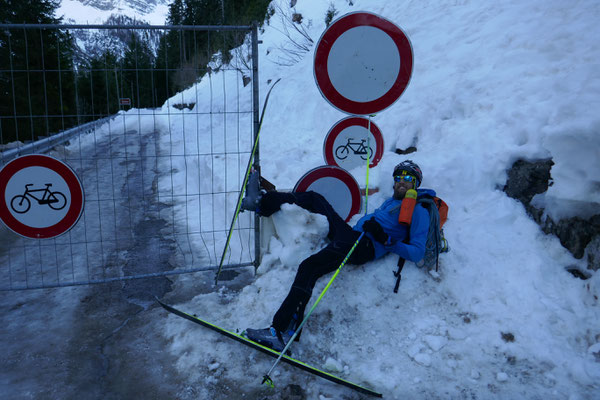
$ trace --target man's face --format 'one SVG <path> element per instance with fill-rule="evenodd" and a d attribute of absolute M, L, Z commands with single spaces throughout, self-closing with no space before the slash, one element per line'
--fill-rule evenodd
<path fill-rule="evenodd" d="M 394 199 L 398 200 L 402 200 L 405 197 L 406 191 L 413 188 L 415 180 L 410 181 L 406 181 L 403 179 L 399 179 L 395 178 L 394 187 L 393 185 L 394 191 L 394 196 L 393 194 Z"/>

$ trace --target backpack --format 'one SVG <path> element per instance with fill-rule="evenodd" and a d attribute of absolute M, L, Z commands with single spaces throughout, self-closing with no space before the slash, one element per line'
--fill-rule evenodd
<path fill-rule="evenodd" d="M 418 190 L 417 203 L 422 205 L 428 211 L 430 218 L 429 229 L 427 237 L 425 252 L 423 259 L 416 263 L 417 267 L 431 270 L 435 264 L 436 272 L 439 270 L 439 254 L 450 251 L 447 241 L 444 236 L 443 227 L 447 219 L 449 209 L 448 205 L 431 190 Z M 398 265 L 398 270 L 393 273 L 397 277 L 393 293 L 397 293 L 401 278 L 401 272 L 405 262 L 405 258 L 399 258 Z M 404 242 L 408 243 L 410 238 L 408 236 Z"/>

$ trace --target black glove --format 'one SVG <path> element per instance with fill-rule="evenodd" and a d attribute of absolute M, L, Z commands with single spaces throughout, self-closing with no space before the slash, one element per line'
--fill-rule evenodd
<path fill-rule="evenodd" d="M 371 234 L 379 243 L 384 244 L 388 241 L 388 235 L 384 231 L 380 224 L 376 221 L 374 217 L 370 218 L 372 219 L 366 221 L 363 225 L 363 231 Z"/>

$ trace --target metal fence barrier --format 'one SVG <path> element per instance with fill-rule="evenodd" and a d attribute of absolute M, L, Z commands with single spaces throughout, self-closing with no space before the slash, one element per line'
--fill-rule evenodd
<path fill-rule="evenodd" d="M 4 165 L 14 158 L 24 155 L 31 154 L 47 153 L 52 149 L 57 146 L 65 144 L 75 137 L 81 134 L 88 134 L 93 133 L 96 129 L 109 122 L 110 118 L 115 118 L 115 116 L 102 118 L 80 125 L 41 139 L 36 141 L 21 145 L 17 144 L 12 148 L 10 148 L 0 153 L 0 165 Z"/>
<path fill-rule="evenodd" d="M 2 224 L 0 228 L 0 291 L 90 284 L 213 270 L 219 262 L 258 125 L 257 26 L 170 26 L 0 25 L 0 91 L 6 94 L 0 106 L 0 168 L 20 155 L 45 153 L 67 164 L 77 175 L 84 190 L 85 208 L 77 224 L 65 234 L 49 239 L 32 239 L 18 235 Z M 256 265 L 259 261 L 259 226 L 256 216 L 246 213 L 238 218 L 224 269 Z M 51 212 L 47 205 L 32 200 L 33 206 Z M 36 187 L 37 183 L 21 182 Z"/>

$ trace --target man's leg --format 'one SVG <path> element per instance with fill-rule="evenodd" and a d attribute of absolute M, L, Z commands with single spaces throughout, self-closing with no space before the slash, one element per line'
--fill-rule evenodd
<path fill-rule="evenodd" d="M 285 203 L 293 204 L 295 202 L 295 198 L 293 193 L 285 192 L 280 192 L 274 191 L 265 193 L 260 199 L 257 212 L 262 216 L 268 217 L 280 210 L 281 205 Z"/>
<path fill-rule="evenodd" d="M 282 332 L 288 329 L 295 318 L 296 325 L 300 323 L 303 317 L 306 305 L 311 297 L 314 286 L 318 278 L 330 272 L 334 271 L 346 255 L 338 251 L 330 244 L 319 252 L 307 258 L 299 265 L 295 279 L 289 292 L 280 307 L 274 316 L 272 326 Z"/>
<path fill-rule="evenodd" d="M 335 241 L 322 250 L 303 261 L 300 265 L 291 289 L 275 315 L 271 327 L 264 329 L 255 329 L 247 328 L 246 333 L 248 338 L 278 351 L 282 351 L 304 318 L 304 312 L 318 278 L 337 269 L 350 250 L 355 241 L 349 242 Z M 371 241 L 367 238 L 363 237 L 348 261 L 353 264 L 361 264 L 373 259 L 374 251 Z M 354 232 L 357 239 L 360 232 Z M 295 339 L 299 341 L 300 331 Z"/>
<path fill-rule="evenodd" d="M 322 214 L 328 219 L 329 227 L 328 237 L 332 242 L 325 248 L 305 260 L 300 264 L 293 284 L 288 294 L 273 319 L 272 327 L 267 329 L 247 329 L 247 334 L 249 338 L 276 350 L 281 351 L 291 336 L 290 331 L 295 331 L 303 319 L 305 308 L 311 296 L 315 284 L 318 278 L 337 269 L 361 233 L 353 230 L 335 211 L 322 195 L 315 192 L 310 191 L 299 193 L 289 193 L 269 192 L 263 195 L 259 202 L 257 212 L 263 216 L 269 216 L 278 211 L 283 203 L 296 204 L 310 212 Z M 367 238 L 363 238 L 348 261 L 354 264 L 361 264 L 373 259 L 374 251 L 371 241 Z"/>
<path fill-rule="evenodd" d="M 303 319 L 305 308 L 312 294 L 312 291 L 318 279 L 328 273 L 335 271 L 339 266 L 346 256 L 354 243 L 361 233 L 354 231 L 353 240 L 348 242 L 344 241 L 335 241 L 331 243 L 326 247 L 303 261 L 299 267 L 295 279 L 287 296 L 274 316 L 272 326 L 282 332 L 288 330 L 294 322 L 297 326 Z M 348 262 L 354 264 L 362 264 L 373 259 L 374 255 L 374 250 L 371 241 L 364 237 L 354 251 Z"/>
<path fill-rule="evenodd" d="M 352 230 L 333 208 L 323 196 L 313 191 L 306 192 L 295 192 L 289 193 L 273 192 L 269 192 L 263 195 L 259 203 L 258 212 L 263 216 L 267 217 L 280 210 L 281 205 L 285 203 L 295 204 L 313 213 L 317 213 L 323 215 L 327 218 L 329 225 L 329 231 L 328 236 L 329 240 L 344 239 L 348 240 L 348 235 Z"/>

